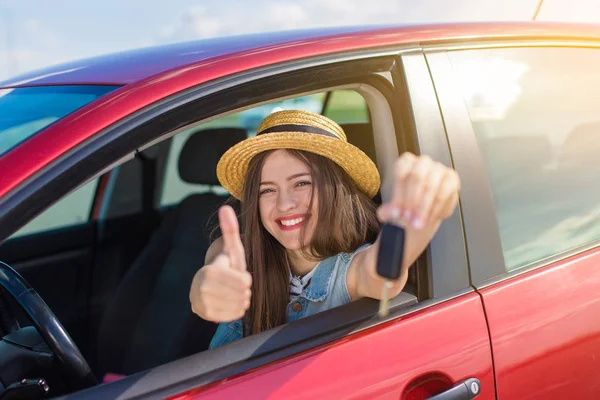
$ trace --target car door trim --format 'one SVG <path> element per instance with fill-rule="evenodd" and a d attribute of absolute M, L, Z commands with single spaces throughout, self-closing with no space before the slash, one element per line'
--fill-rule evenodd
<path fill-rule="evenodd" d="M 521 40 L 517 37 L 512 39 L 472 41 L 461 41 L 461 43 L 454 43 L 450 42 L 444 43 L 430 43 L 423 46 L 424 51 L 428 53 L 464 50 L 477 50 L 497 48 L 532 47 L 565 47 L 588 48 L 596 48 L 600 47 L 600 42 L 593 40 L 558 40 L 551 38 L 545 38 Z"/>
<path fill-rule="evenodd" d="M 462 183 L 460 198 L 471 282 L 476 288 L 481 282 L 505 273 L 504 260 L 491 189 L 483 159 L 477 143 L 474 130 L 460 88 L 456 84 L 449 59 L 445 51 L 425 52 L 428 64 L 430 68 L 448 137 L 453 161 Z"/>
<path fill-rule="evenodd" d="M 333 342 L 381 325 L 410 314 L 426 310 L 431 307 L 474 292 L 474 288 L 468 288 L 443 298 L 428 300 L 415 304 L 416 300 L 414 296 L 404 293 L 391 301 L 391 313 L 385 319 L 380 319 L 377 314 L 378 304 L 376 300 L 364 298 L 337 308 L 322 312 L 244 339 L 207 352 L 199 353 L 168 363 L 147 371 L 140 372 L 117 381 L 69 395 L 68 399 L 88 399 L 92 400 L 109 398 L 128 399 L 162 399 L 211 384 L 291 356 L 314 349 L 321 346 L 333 345 Z M 295 336 L 288 347 L 269 346 L 268 339 L 278 335 Z M 312 330 L 317 322 L 331 328 L 314 337 Z"/>
<path fill-rule="evenodd" d="M 444 124 L 426 59 L 422 51 L 406 52 L 401 55 L 407 88 L 416 131 L 415 140 L 420 153 L 430 156 L 434 160 L 450 168 L 455 168 L 450 152 Z M 459 205 L 452 216 L 443 222 L 428 248 L 427 255 L 429 259 L 427 276 L 431 276 L 429 292 L 429 297 L 442 297 L 461 290 L 470 285 L 467 258 L 465 235 L 463 228 L 461 205 Z"/>

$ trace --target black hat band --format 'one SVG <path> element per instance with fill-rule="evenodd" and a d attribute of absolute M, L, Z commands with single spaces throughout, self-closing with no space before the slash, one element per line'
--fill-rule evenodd
<path fill-rule="evenodd" d="M 340 138 L 331 132 L 324 129 L 308 125 L 296 124 L 281 124 L 283 125 L 278 125 L 268 128 L 257 133 L 257 136 L 263 134 L 281 132 L 301 132 L 310 133 L 328 136 L 333 138 L 340 139 Z"/>

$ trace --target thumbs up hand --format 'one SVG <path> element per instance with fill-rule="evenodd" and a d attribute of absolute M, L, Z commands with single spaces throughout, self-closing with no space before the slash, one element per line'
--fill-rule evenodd
<path fill-rule="evenodd" d="M 249 307 L 251 296 L 251 288 L 252 278 L 246 267 L 245 253 L 239 231 L 239 226 L 234 210 L 228 206 L 224 206 L 219 209 L 219 221 L 222 237 L 216 240 L 209 249 L 208 253 L 218 251 L 218 255 L 196 273 L 193 279 L 190 291 L 190 300 L 193 312 L 206 320 L 216 322 L 229 322 L 242 318 Z"/>

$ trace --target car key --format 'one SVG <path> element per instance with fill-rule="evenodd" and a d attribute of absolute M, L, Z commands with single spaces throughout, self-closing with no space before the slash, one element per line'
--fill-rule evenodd
<path fill-rule="evenodd" d="M 382 293 L 379 306 L 379 316 L 383 317 L 387 316 L 389 308 L 389 292 L 394 280 L 396 280 L 400 277 L 400 273 L 402 266 L 404 254 L 405 229 L 399 226 L 385 223 L 382 227 L 377 260 L 376 272 L 385 279 L 383 284 Z"/>

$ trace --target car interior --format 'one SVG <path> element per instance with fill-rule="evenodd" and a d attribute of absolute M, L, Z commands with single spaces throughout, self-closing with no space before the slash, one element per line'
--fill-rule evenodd
<path fill-rule="evenodd" d="M 193 276 L 203 264 L 206 251 L 212 240 L 219 234 L 215 216 L 219 206 L 228 200 L 228 195 L 219 185 L 215 172 L 218 159 L 229 147 L 253 134 L 260 120 L 269 113 L 282 108 L 303 108 L 322 113 L 341 124 L 350 142 L 358 146 L 376 162 L 382 176 L 382 189 L 374 199 L 379 205 L 389 186 L 386 179 L 399 151 L 389 104 L 379 91 L 365 84 L 355 84 L 286 97 L 228 112 L 212 120 L 185 126 L 137 154 L 135 158 L 113 168 L 95 179 L 87 220 L 61 227 L 33 229 L 27 226 L 0 245 L 0 259 L 19 271 L 55 313 L 84 355 L 98 380 L 109 374 L 129 375 L 207 350 L 217 325 L 203 320 L 190 311 L 189 288 Z M 412 268 L 405 291 L 415 301 L 427 298 L 427 291 L 418 285 L 425 267 Z M 21 314 L 21 326 L 29 325 L 26 316 Z M 425 265 L 425 253 L 416 263 Z M 70 194 L 59 201 L 69 202 Z"/>

